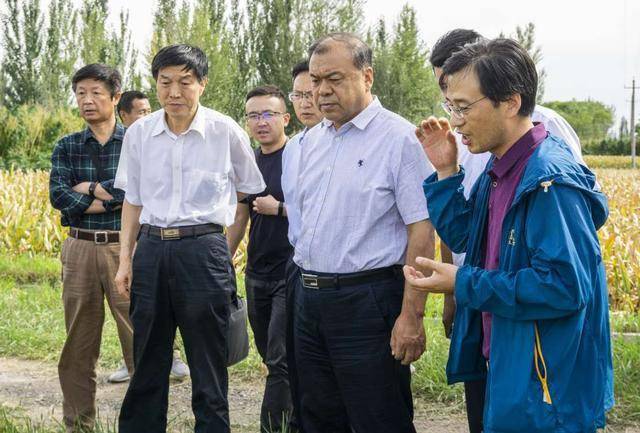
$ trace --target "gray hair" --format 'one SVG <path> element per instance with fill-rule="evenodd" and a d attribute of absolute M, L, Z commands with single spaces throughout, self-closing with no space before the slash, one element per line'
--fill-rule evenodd
<path fill-rule="evenodd" d="M 324 54 L 331 50 L 331 42 L 339 42 L 350 50 L 352 57 L 354 66 L 360 70 L 372 66 L 372 50 L 363 40 L 353 33 L 341 32 L 334 32 L 321 37 L 312 44 L 308 50 L 308 55 L 310 59 L 313 54 Z"/>

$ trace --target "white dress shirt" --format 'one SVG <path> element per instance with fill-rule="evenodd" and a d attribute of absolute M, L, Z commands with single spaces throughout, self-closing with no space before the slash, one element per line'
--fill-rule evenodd
<path fill-rule="evenodd" d="M 140 223 L 164 227 L 173 227 L 209 223 L 215 223 L 229 227 L 234 221 L 237 202 L 236 192 L 251 194 L 262 192 L 265 186 L 246 133 L 232 118 L 200 105 L 188 130 L 178 135 L 172 133 L 166 123 L 164 110 L 159 110 L 135 122 L 126 132 L 115 182 L 116 187 L 125 190 L 125 199 L 130 203 L 143 208 L 140 217 Z"/>
<path fill-rule="evenodd" d="M 427 219 L 428 215 L 426 200 L 422 188 L 423 182 L 433 171 L 415 135 L 415 126 L 398 115 L 385 109 L 376 98 L 359 114 L 336 131 L 331 121 L 324 120 L 306 133 L 301 147 L 300 170 L 298 177 L 296 202 L 301 216 L 300 234 L 295 244 L 294 261 L 306 271 L 347 273 L 379 268 L 403 263 L 407 246 L 407 225 Z"/>
<path fill-rule="evenodd" d="M 562 139 L 570 148 L 577 162 L 585 166 L 587 166 L 582 156 L 581 149 L 581 145 L 578 136 L 566 120 L 555 111 L 537 104 L 531 117 L 534 123 L 542 123 L 550 134 Z M 492 156 L 490 152 L 486 152 L 481 154 L 472 154 L 462 142 L 460 134 L 456 134 L 456 138 L 458 146 L 458 158 L 459 164 L 465 169 L 465 176 L 462 183 L 464 188 L 464 194 L 466 198 L 469 198 L 473 186 L 477 180 L 484 171 L 488 161 Z M 453 261 L 455 265 L 462 266 L 464 263 L 465 253 L 457 254 L 453 253 Z"/>

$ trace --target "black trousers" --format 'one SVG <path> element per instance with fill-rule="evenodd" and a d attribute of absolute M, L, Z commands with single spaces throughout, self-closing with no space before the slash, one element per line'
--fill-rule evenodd
<path fill-rule="evenodd" d="M 292 256 L 287 263 L 286 274 L 286 314 L 287 318 L 286 325 L 286 348 L 289 382 L 292 401 L 292 413 L 289 424 L 291 433 L 304 433 L 304 429 L 299 415 L 300 411 L 300 405 L 297 363 L 295 359 L 294 340 L 295 295 L 296 287 L 300 278 L 300 274 Z"/>
<path fill-rule="evenodd" d="M 178 326 L 182 335 L 187 359 L 191 368 L 192 388 L 192 407 L 195 418 L 195 433 L 230 433 L 227 393 L 228 389 L 227 360 L 227 330 L 230 304 L 235 290 L 235 278 L 224 234 L 217 233 L 167 242 L 145 235 L 140 236 L 133 261 L 130 314 L 134 332 L 134 356 L 135 370 L 121 408 L 119 423 L 119 433 L 166 433 L 169 383 L 174 337 Z"/>
<path fill-rule="evenodd" d="M 257 349 L 268 371 L 262 404 L 260 421 L 262 433 L 280 432 L 284 426 L 288 424 L 292 410 L 292 405 L 287 368 L 286 341 L 286 283 L 284 279 L 271 281 L 256 279 L 246 275 L 245 283 L 248 305 L 248 317 L 254 336 Z"/>
<path fill-rule="evenodd" d="M 482 433 L 483 429 L 483 418 L 486 387 L 486 379 L 481 379 L 483 380 L 464 382 L 465 399 L 469 429 L 470 433 Z"/>
<path fill-rule="evenodd" d="M 391 278 L 361 285 L 317 290 L 303 287 L 299 277 L 295 291 L 294 348 L 298 372 L 301 422 L 306 433 L 415 433 L 409 367 L 402 365 L 392 357 L 390 347 L 391 330 L 401 310 L 404 280 Z"/>

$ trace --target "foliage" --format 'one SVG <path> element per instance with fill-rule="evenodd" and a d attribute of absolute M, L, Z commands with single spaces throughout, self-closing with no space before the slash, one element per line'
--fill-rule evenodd
<path fill-rule="evenodd" d="M 47 168 L 50 166 L 50 159 L 53 148 L 58 139 L 71 132 L 79 130 L 84 127 L 82 119 L 78 118 L 76 109 L 62 108 L 52 111 L 40 105 L 22 105 L 11 111 L 6 107 L 0 106 L 0 168 L 8 168 L 14 165 L 22 167 Z"/>
<path fill-rule="evenodd" d="M 576 132 L 580 139 L 584 150 L 588 152 L 592 145 L 596 145 L 606 138 L 609 130 L 613 124 L 614 120 L 614 109 L 600 102 L 592 100 L 581 101 L 575 100 L 570 101 L 551 101 L 543 103 L 545 106 L 554 110 L 564 117 Z"/>
<path fill-rule="evenodd" d="M 609 200 L 610 214 L 608 222 L 599 232 L 611 295 L 611 307 L 617 310 L 640 311 L 640 229 L 640 178 L 634 170 L 601 169 L 596 168 L 596 172 L 600 183 Z M 59 213 L 51 208 L 48 198 L 48 173 L 44 171 L 0 171 L 0 254 L 18 255 L 23 254 L 57 256 L 66 233 L 59 224 Z M 246 244 L 243 243 L 236 257 L 236 271 L 242 274 L 246 260 Z M 607 166 L 619 164 L 618 158 L 604 157 L 601 164 Z M 596 158 L 587 158 L 590 167 L 599 167 Z"/>
<path fill-rule="evenodd" d="M 584 159 L 588 166 L 592 169 L 602 169 L 607 168 L 614 169 L 628 169 L 632 168 L 632 161 L 630 156 L 604 155 L 584 155 Z"/>

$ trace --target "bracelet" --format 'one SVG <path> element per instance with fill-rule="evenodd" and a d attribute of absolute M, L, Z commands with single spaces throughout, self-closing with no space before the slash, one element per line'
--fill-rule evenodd
<path fill-rule="evenodd" d="M 284 204 L 283 202 L 279 202 L 278 207 L 278 211 L 277 215 L 279 216 L 283 216 L 284 214 Z"/>
<path fill-rule="evenodd" d="M 89 187 L 88 191 L 90 196 L 95 198 L 95 190 L 97 186 L 97 183 L 95 182 L 91 182 L 89 186 Z"/>

